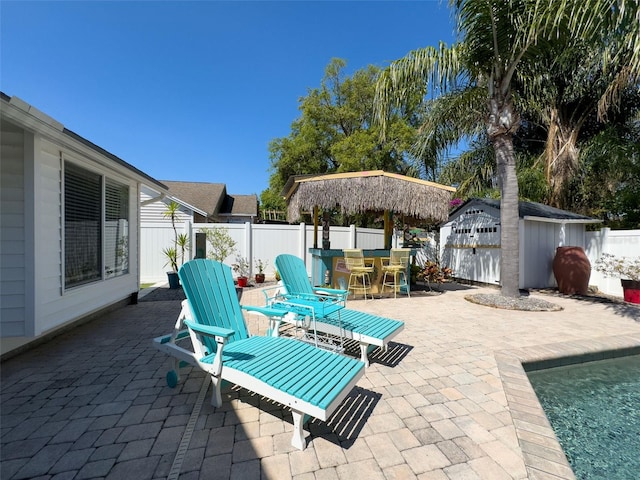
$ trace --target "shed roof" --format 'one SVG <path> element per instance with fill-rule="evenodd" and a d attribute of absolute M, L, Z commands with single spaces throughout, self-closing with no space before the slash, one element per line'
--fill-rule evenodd
<path fill-rule="evenodd" d="M 448 214 L 451 194 L 456 188 L 402 175 L 378 170 L 313 176 L 294 179 L 290 188 L 285 195 L 288 204 L 287 217 L 290 222 L 298 221 L 302 210 L 311 211 L 315 206 L 325 209 L 341 208 L 342 212 L 349 214 L 388 210 L 408 216 L 424 219 L 432 219 L 436 221 L 446 221 Z"/>
<path fill-rule="evenodd" d="M 601 220 L 578 214 L 546 205 L 537 202 L 519 201 L 519 217 L 527 220 L 550 221 L 559 221 L 567 223 L 599 223 Z M 500 210 L 500 200 L 487 198 L 473 198 L 468 200 L 461 205 L 450 214 L 448 218 L 453 218 L 465 207 L 470 203 L 477 204 L 483 204 Z"/>

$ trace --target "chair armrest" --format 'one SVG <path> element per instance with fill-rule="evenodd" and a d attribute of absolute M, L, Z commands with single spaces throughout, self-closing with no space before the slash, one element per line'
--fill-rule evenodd
<path fill-rule="evenodd" d="M 275 298 L 282 294 L 282 293 L 286 291 L 285 287 L 281 285 L 276 285 L 278 286 L 270 287 L 262 289 L 262 292 L 265 297 L 265 301 L 267 305 Z"/>
<path fill-rule="evenodd" d="M 189 328 L 189 333 L 194 350 L 197 356 L 197 362 L 203 370 L 211 373 L 214 377 L 219 378 L 221 374 L 223 362 L 222 359 L 222 352 L 225 344 L 228 338 L 235 333 L 234 330 L 225 328 L 198 324 L 188 320 L 184 320 L 184 324 Z M 212 353 L 205 348 L 197 334 L 206 336 L 213 337 L 217 345 L 213 362 L 209 365 L 203 362 L 204 358 Z"/>
<path fill-rule="evenodd" d="M 341 294 L 340 295 L 326 294 L 320 292 L 311 294 L 306 293 L 284 294 L 279 295 L 275 300 L 283 302 L 301 300 L 309 302 L 315 302 L 333 304 L 344 303 L 347 296 L 342 290 L 338 290 Z"/>
<path fill-rule="evenodd" d="M 278 318 L 283 317 L 289 312 L 281 309 L 267 307 L 247 306 L 241 305 L 241 309 L 246 311 L 259 313 L 267 317 L 274 318 Z"/>
<path fill-rule="evenodd" d="M 348 295 L 348 291 L 340 289 L 335 289 L 323 287 L 315 287 L 313 288 L 315 292 L 321 295 L 326 295 L 337 296 L 339 297 Z"/>
<path fill-rule="evenodd" d="M 375 263 L 375 258 L 369 257 L 365 257 L 364 259 L 364 263 L 366 267 L 374 267 Z"/>
<path fill-rule="evenodd" d="M 390 265 L 390 257 L 380 257 L 381 261 L 381 266 L 385 267 Z"/>
<path fill-rule="evenodd" d="M 200 334 L 212 337 L 221 337 L 226 339 L 236 332 L 233 330 L 220 327 L 201 325 L 188 320 L 184 320 L 184 324 L 190 329 Z"/>

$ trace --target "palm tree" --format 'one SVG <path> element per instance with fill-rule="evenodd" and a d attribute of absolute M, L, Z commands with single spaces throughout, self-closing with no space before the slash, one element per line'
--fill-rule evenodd
<path fill-rule="evenodd" d="M 565 34 L 557 38 L 540 57 L 536 64 L 522 64 L 516 80 L 517 88 L 523 99 L 524 116 L 537 123 L 546 130 L 546 142 L 542 155 L 549 192 L 549 203 L 555 207 L 566 208 L 571 205 L 571 197 L 567 187 L 572 178 L 579 171 L 581 159 L 580 152 L 580 143 L 597 133 L 593 126 L 597 118 L 598 129 L 602 130 L 606 122 L 621 121 L 617 106 L 618 100 L 628 96 L 639 86 L 630 84 L 631 76 L 619 75 L 627 70 L 630 51 L 619 52 L 618 61 L 605 64 L 602 60 L 607 51 L 607 46 L 616 43 L 627 31 L 637 27 L 633 21 L 614 29 L 603 28 L 593 39 L 577 38 Z M 616 99 L 602 103 L 603 96 L 617 83 Z M 622 50 L 629 50 L 628 43 Z"/>
<path fill-rule="evenodd" d="M 509 297 L 519 297 L 519 235 L 518 188 L 513 138 L 520 125 L 520 113 L 515 107 L 512 85 L 515 75 L 523 65 L 536 65 L 541 55 L 555 37 L 566 34 L 593 40 L 602 27 L 616 28 L 640 18 L 637 3 L 620 0 L 560 0 L 553 2 L 546 0 L 450 0 L 456 16 L 458 31 L 462 40 L 450 46 L 441 43 L 438 48 L 429 47 L 411 52 L 405 57 L 392 63 L 379 77 L 376 94 L 377 118 L 385 131 L 386 120 L 408 95 L 417 92 L 426 93 L 427 86 L 442 93 L 467 91 L 469 98 L 477 98 L 477 92 L 483 92 L 484 104 L 485 133 L 494 150 L 501 197 L 501 274 L 502 294 Z M 605 58 L 611 61 L 622 58 L 631 60 L 624 74 L 616 75 L 603 97 L 602 104 L 615 100 L 621 85 L 631 79 L 637 80 L 640 69 L 640 39 L 631 35 L 624 35 L 625 49 L 616 44 L 608 45 Z"/>

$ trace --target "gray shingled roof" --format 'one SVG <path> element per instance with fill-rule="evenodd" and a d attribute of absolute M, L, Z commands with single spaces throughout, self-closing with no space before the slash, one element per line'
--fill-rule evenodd
<path fill-rule="evenodd" d="M 171 181 L 162 181 L 168 188 L 172 196 L 184 201 L 206 212 L 208 216 L 215 215 L 218 213 L 226 196 L 226 185 L 222 183 L 193 182 Z"/>
<path fill-rule="evenodd" d="M 208 217 L 214 218 L 219 215 L 257 216 L 258 212 L 258 200 L 256 195 L 228 195 L 226 192 L 226 185 L 221 183 L 193 182 L 171 181 L 163 181 L 172 196 L 177 198 L 197 208 L 206 212 Z"/>
<path fill-rule="evenodd" d="M 257 216 L 258 212 L 258 200 L 256 194 L 250 195 L 227 195 L 223 203 L 219 212 L 220 215 L 236 215 Z"/>
<path fill-rule="evenodd" d="M 593 222 L 597 224 L 600 220 L 571 212 L 535 202 L 519 201 L 519 218 L 532 217 L 554 219 L 573 221 L 581 221 L 585 223 Z M 471 202 L 480 203 L 500 210 L 500 199 L 478 198 L 473 198 L 468 200 L 450 214 L 450 218 L 457 212 Z"/>

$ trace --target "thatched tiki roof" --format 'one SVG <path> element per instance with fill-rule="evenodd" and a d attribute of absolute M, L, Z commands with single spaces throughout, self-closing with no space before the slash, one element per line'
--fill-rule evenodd
<path fill-rule="evenodd" d="M 302 211 L 311 211 L 316 207 L 327 210 L 339 207 L 343 213 L 348 214 L 382 211 L 388 211 L 412 217 L 440 222 L 447 221 L 451 198 L 455 188 L 419 179 L 377 170 L 379 171 L 357 172 L 315 176 L 296 179 L 286 195 L 288 205 L 287 218 L 289 222 L 299 222 Z"/>

